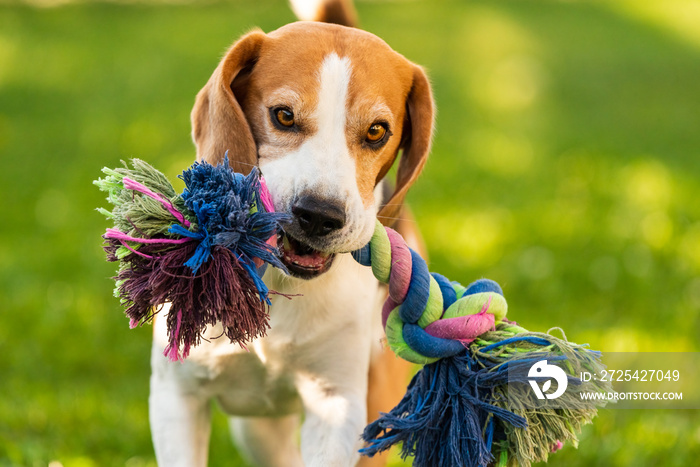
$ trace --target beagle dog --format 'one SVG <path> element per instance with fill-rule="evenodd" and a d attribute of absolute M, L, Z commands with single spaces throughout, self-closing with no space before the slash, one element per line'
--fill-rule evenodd
<path fill-rule="evenodd" d="M 184 362 L 171 362 L 162 354 L 167 342 L 164 308 L 155 321 L 149 411 L 157 461 L 162 467 L 206 466 L 210 428 L 210 401 L 214 399 L 228 416 L 237 446 L 253 466 L 332 466 L 385 465 L 383 456 L 359 460 L 360 434 L 367 423 L 394 406 L 405 392 L 411 367 L 381 345 L 380 309 L 387 292 L 374 278 L 370 269 L 357 264 L 349 253 L 370 241 L 376 217 L 389 225 L 398 218 L 406 192 L 419 175 L 428 157 L 433 129 L 434 107 L 429 82 L 423 70 L 390 48 L 385 42 L 370 33 L 342 25 L 302 20 L 266 34 L 258 30 L 246 34 L 230 48 L 198 96 L 191 116 L 198 161 L 221 162 L 226 152 L 234 169 L 247 173 L 254 164 L 261 168 L 277 211 L 289 213 L 293 219 L 279 240 L 282 259 L 290 274 L 269 267 L 263 279 L 271 289 L 294 297 L 271 295 L 270 331 L 244 349 L 225 340 L 219 325 L 207 330 L 202 342 Z M 352 6 L 335 0 L 319 1 L 313 19 L 352 24 Z M 383 198 L 382 181 L 400 153 L 395 188 L 388 198 Z M 418 237 L 410 221 L 396 224 L 415 248 Z"/>

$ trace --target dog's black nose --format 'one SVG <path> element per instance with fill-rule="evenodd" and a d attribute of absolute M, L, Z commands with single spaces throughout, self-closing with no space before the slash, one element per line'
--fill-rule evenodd
<path fill-rule="evenodd" d="M 292 212 L 298 221 L 299 225 L 305 234 L 311 237 L 318 237 L 327 235 L 342 228 L 345 224 L 346 217 L 344 207 L 336 201 L 323 199 L 311 196 L 304 196 L 295 203 L 292 208 Z"/>

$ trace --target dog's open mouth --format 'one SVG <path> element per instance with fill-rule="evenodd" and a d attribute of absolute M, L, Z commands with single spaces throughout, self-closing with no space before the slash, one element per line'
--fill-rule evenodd
<path fill-rule="evenodd" d="M 319 251 L 293 238 L 286 234 L 280 234 L 279 242 L 282 262 L 293 276 L 305 279 L 310 279 L 319 275 L 328 270 L 335 256 L 334 254 Z"/>

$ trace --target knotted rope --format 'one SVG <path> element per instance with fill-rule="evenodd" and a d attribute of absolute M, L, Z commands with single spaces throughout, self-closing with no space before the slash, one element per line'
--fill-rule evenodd
<path fill-rule="evenodd" d="M 544 359 L 566 365 L 572 384 L 581 384 L 576 376 L 583 369 L 594 373 L 600 369 L 600 354 L 548 334 L 531 332 L 506 319 L 507 304 L 500 286 L 494 281 L 482 278 L 465 287 L 436 273 L 430 273 L 424 260 L 408 246 L 400 234 L 377 221 L 369 244 L 351 253 L 357 262 L 371 268 L 375 278 L 389 286 L 389 294 L 381 312 L 388 345 L 399 356 L 411 362 L 425 365 L 413 378 L 404 397 L 396 407 L 366 427 L 362 438 L 368 443 L 360 452 L 371 456 L 401 442 L 402 457 L 414 456 L 414 465 L 483 466 L 528 465 L 532 462 L 544 461 L 567 440 L 577 444 L 576 433 L 596 415 L 595 403 L 581 402 L 577 392 L 565 393 L 560 401 L 568 410 L 562 412 L 550 407 L 525 408 L 532 398 L 526 372 L 534 362 Z M 595 385 L 587 390 L 608 390 L 604 385 Z M 517 394 L 515 407 L 510 396 Z"/>
<path fill-rule="evenodd" d="M 414 250 L 410 249 L 401 235 L 377 221 L 373 235 L 369 244 L 353 253 L 353 257 L 361 264 L 371 267 L 374 275 L 381 282 L 389 285 L 389 295 L 382 309 L 382 322 L 385 329 L 388 344 L 397 355 L 413 363 L 426 364 L 464 352 L 465 347 L 505 318 L 507 311 L 507 304 L 500 286 L 496 282 L 486 279 L 479 280 L 465 287 L 457 282 L 452 282 L 438 273 L 430 273 L 424 260 Z"/>

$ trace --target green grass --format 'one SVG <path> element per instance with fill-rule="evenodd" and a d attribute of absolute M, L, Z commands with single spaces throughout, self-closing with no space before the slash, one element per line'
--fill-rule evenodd
<path fill-rule="evenodd" d="M 513 318 L 533 331 L 562 326 L 570 339 L 605 350 L 699 351 L 700 295 L 700 42 L 665 17 L 664 22 L 627 2 L 456 1 L 359 3 L 362 25 L 429 70 L 439 110 L 434 152 L 424 174 L 409 196 L 429 246 L 432 269 L 465 283 L 485 275 L 503 284 Z M 294 19 L 282 1 L 212 2 L 201 5 L 70 5 L 53 8 L 0 6 L 0 191 L 3 199 L 0 253 L 0 465 L 43 466 L 56 459 L 66 466 L 154 466 L 147 416 L 150 329 L 129 330 L 117 301 L 111 295 L 113 266 L 104 262 L 99 236 L 106 225 L 94 208 L 103 204 L 103 197 L 91 184 L 101 168 L 131 157 L 146 158 L 173 178 L 195 157 L 189 136 L 189 113 L 193 100 L 230 42 L 254 25 L 268 31 Z M 695 464 L 700 453 L 700 418 L 697 411 L 606 411 L 582 435 L 578 451 L 569 446 L 549 460 L 551 465 L 684 466 Z M 210 465 L 242 465 L 230 442 L 223 415 L 216 414 Z"/>

